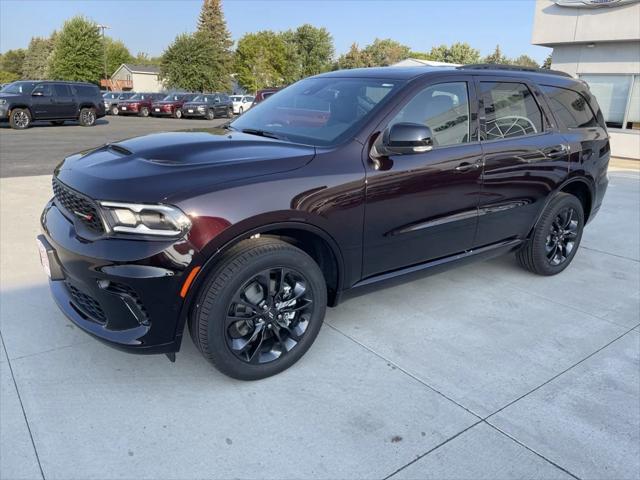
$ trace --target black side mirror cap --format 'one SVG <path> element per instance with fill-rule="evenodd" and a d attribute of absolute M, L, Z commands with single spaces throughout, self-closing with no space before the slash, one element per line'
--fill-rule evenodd
<path fill-rule="evenodd" d="M 423 124 L 402 122 L 404 123 L 396 123 L 386 130 L 383 136 L 382 143 L 386 150 L 394 154 L 402 154 L 421 153 L 429 151 L 433 148 L 433 136 L 430 128 Z"/>

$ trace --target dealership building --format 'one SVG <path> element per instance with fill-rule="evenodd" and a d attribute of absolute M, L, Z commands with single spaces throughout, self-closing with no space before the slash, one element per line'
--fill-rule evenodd
<path fill-rule="evenodd" d="M 551 68 L 566 72 L 587 82 L 599 102 L 611 136 L 612 155 L 622 157 L 640 159 L 640 0 L 536 0 L 534 25 L 532 39 L 533 44 L 553 48 Z"/>

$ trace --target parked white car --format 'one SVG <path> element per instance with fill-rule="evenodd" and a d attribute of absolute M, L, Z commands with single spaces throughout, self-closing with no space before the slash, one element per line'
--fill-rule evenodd
<path fill-rule="evenodd" d="M 232 102 L 233 106 L 233 113 L 240 115 L 246 111 L 250 108 L 254 100 L 254 96 L 244 95 L 231 95 L 230 98 Z"/>

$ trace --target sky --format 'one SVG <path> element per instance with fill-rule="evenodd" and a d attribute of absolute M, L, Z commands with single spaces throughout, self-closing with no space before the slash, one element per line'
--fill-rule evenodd
<path fill-rule="evenodd" d="M 325 28 L 333 35 L 336 56 L 346 52 L 354 41 L 363 47 L 377 38 L 391 38 L 409 46 L 416 51 L 427 51 L 435 45 L 467 42 L 486 56 L 499 44 L 507 56 L 529 55 L 541 63 L 551 49 L 530 45 L 535 0 L 223 0 L 224 14 L 233 39 L 237 40 L 245 33 L 267 29 L 278 31 L 290 29 L 306 23 Z M 125 42 L 132 53 L 145 52 L 152 56 L 160 55 L 178 34 L 195 30 L 202 0 L 0 0 L 0 52 L 16 48 L 26 48 L 32 36 L 48 36 L 52 31 L 61 27 L 65 19 L 81 14 L 110 27 L 106 34 Z"/>

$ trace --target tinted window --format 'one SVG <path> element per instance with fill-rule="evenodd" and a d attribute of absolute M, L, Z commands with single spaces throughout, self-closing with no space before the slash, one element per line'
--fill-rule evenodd
<path fill-rule="evenodd" d="M 222 102 L 226 102 L 225 103 L 229 101 L 229 96 L 227 95 L 222 95 L 221 98 Z"/>
<path fill-rule="evenodd" d="M 0 90 L 5 93 L 20 94 L 25 94 L 31 93 L 34 88 L 35 82 L 26 82 L 22 81 L 20 82 L 14 82 L 7 85 Z"/>
<path fill-rule="evenodd" d="M 486 120 L 484 139 L 491 140 L 510 138 L 542 132 L 542 114 L 531 92 L 525 84 L 505 82 L 481 82 L 481 93 L 484 105 Z"/>
<path fill-rule="evenodd" d="M 78 95 L 84 97 L 91 97 L 99 95 L 99 90 L 97 86 L 83 85 L 74 85 L 74 88 L 77 94 Z"/>
<path fill-rule="evenodd" d="M 254 97 L 252 96 L 248 96 L 244 97 L 242 101 L 245 102 L 252 102 L 254 101 Z"/>
<path fill-rule="evenodd" d="M 428 126 L 431 130 L 433 135 L 434 145 L 441 146 L 458 144 L 468 142 L 470 137 L 469 105 L 466 82 L 456 82 L 435 85 L 428 87 L 421 91 L 408 102 L 389 125 L 402 122 L 417 123 Z"/>
<path fill-rule="evenodd" d="M 339 142 L 356 132 L 359 127 L 402 83 L 381 79 L 367 78 L 320 77 L 302 80 L 277 93 L 267 102 L 263 102 L 248 110 L 231 124 L 232 128 L 239 130 L 247 129 L 265 131 L 295 142 L 316 145 L 331 145 Z M 369 88 L 381 89 L 384 94 L 375 99 L 368 97 Z"/>
<path fill-rule="evenodd" d="M 41 93 L 43 97 L 44 96 L 52 96 L 52 92 L 51 85 L 47 84 L 40 84 L 35 87 L 32 93 L 32 94 L 36 94 Z"/>
<path fill-rule="evenodd" d="M 71 96 L 71 92 L 69 87 L 67 86 L 69 85 L 59 84 L 55 84 L 54 87 L 55 94 L 58 96 Z"/>
<path fill-rule="evenodd" d="M 549 105 L 554 115 L 568 128 L 576 128 L 593 127 L 598 125 L 596 120 L 585 98 L 578 93 L 568 89 L 553 87 L 552 86 L 540 85 L 541 89 L 547 96 L 549 100 Z"/>

